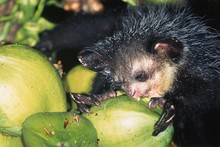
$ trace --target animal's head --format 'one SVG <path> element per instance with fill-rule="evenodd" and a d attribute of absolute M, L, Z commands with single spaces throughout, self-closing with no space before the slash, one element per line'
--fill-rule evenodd
<path fill-rule="evenodd" d="M 137 41 L 122 44 L 118 46 L 111 50 L 107 49 L 103 51 L 102 49 L 98 50 L 94 50 L 90 49 L 84 50 L 79 54 L 79 61 L 86 67 L 90 69 L 98 72 L 102 72 L 110 76 L 114 82 L 121 86 L 121 89 L 125 91 L 127 95 L 128 95 L 134 98 L 138 98 L 142 96 L 158 97 L 162 97 L 166 92 L 170 90 L 175 79 L 178 69 L 178 64 L 182 57 L 183 48 L 182 43 L 175 38 L 166 38 L 162 39 L 155 39 L 152 41 L 148 41 L 144 43 L 136 42 Z"/>

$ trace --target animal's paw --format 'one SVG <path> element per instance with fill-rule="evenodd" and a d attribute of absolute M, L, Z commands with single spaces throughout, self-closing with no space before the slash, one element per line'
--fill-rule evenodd
<path fill-rule="evenodd" d="M 91 112 L 89 108 L 91 106 L 100 106 L 100 104 L 99 100 L 95 97 L 93 96 L 95 95 L 83 94 L 79 94 L 69 93 L 70 96 L 77 105 L 79 111 L 89 113 Z"/>
<path fill-rule="evenodd" d="M 171 102 L 167 101 L 164 103 L 163 110 L 162 114 L 161 114 L 159 119 L 155 124 L 154 126 L 155 128 L 152 134 L 153 136 L 157 136 L 160 132 L 162 132 L 171 124 L 173 119 L 175 115 L 175 111 L 174 107 Z"/>

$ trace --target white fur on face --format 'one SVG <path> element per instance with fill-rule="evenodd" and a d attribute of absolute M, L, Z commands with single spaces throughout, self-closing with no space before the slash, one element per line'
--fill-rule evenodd
<path fill-rule="evenodd" d="M 126 93 L 128 95 L 134 98 L 138 98 L 142 96 L 157 97 L 163 97 L 172 87 L 173 82 L 174 82 L 177 70 L 177 68 L 172 64 L 166 60 L 158 60 L 154 58 L 156 57 L 150 56 L 145 56 L 144 58 L 140 58 L 134 61 L 131 66 L 130 68 L 131 72 L 123 72 L 126 73 L 130 73 L 128 74 L 123 74 L 123 76 L 117 79 L 121 79 L 123 80 L 122 84 L 122 88 Z M 140 82 L 136 80 L 135 81 L 136 74 L 141 71 L 143 71 L 147 74 L 148 78 L 147 77 L 146 81 Z"/>

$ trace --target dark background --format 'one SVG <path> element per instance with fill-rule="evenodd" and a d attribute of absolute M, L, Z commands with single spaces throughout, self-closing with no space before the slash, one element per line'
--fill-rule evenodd
<path fill-rule="evenodd" d="M 188 0 L 188 4 L 196 15 L 201 16 L 206 20 L 207 25 L 208 25 L 218 30 L 220 30 L 220 0 Z M 46 7 L 43 13 L 43 16 L 49 20 L 53 22 L 58 24 L 68 20 L 75 21 L 73 20 L 86 15 L 94 15 L 92 14 L 77 13 L 71 12 L 67 12 L 62 9 L 60 9 L 56 7 L 55 7 L 50 6 Z M 65 50 L 60 50 L 57 54 L 57 60 L 61 60 L 63 65 L 64 72 L 68 72 L 73 66 L 79 64 L 77 57 L 78 51 L 77 49 L 63 49 Z M 101 2 L 103 3 L 104 7 L 104 13 L 107 11 L 115 11 L 116 13 L 123 9 L 127 7 L 127 3 L 125 3 L 120 0 L 102 0 Z"/>

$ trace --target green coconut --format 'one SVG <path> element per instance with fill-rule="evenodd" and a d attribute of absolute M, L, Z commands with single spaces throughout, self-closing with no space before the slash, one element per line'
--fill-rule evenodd
<path fill-rule="evenodd" d="M 68 113 L 69 112 L 46 112 L 44 113 L 38 113 L 31 116 L 23 122 L 23 127 L 22 132 L 24 140 L 26 146 L 31 147 L 46 147 L 50 146 L 65 147 L 82 147 L 86 146 L 91 147 L 97 147 L 97 134 L 96 130 L 91 122 L 86 118 L 80 115 Z"/>
<path fill-rule="evenodd" d="M 65 92 L 62 83 L 61 79 L 53 65 L 49 61 L 46 56 L 35 50 L 25 46 L 19 45 L 6 45 L 0 47 L 0 108 L 0 132 L 10 135 L 17 136 L 21 136 L 21 125 L 27 117 L 35 113 L 40 112 L 62 112 L 67 110 Z"/>
<path fill-rule="evenodd" d="M 18 136 L 18 137 L 13 136 L 2 133 L 1 135 L 0 133 L 0 141 L 1 145 L 0 146 L 3 147 L 24 147 L 21 137 Z"/>
<path fill-rule="evenodd" d="M 64 86 L 66 90 L 66 91 L 76 93 L 87 93 L 91 91 L 92 87 L 93 81 L 96 75 L 96 73 L 81 65 L 76 65 L 78 66 L 73 67 L 67 74 L 64 79 Z"/>
<path fill-rule="evenodd" d="M 63 83 L 64 83 L 64 87 L 67 92 L 78 93 L 88 93 L 92 90 L 92 86 L 94 79 L 96 75 L 96 72 L 92 71 L 89 69 L 81 65 L 76 65 L 78 66 L 73 67 L 67 74 L 64 78 Z M 69 109 L 74 110 L 78 107 L 77 106 L 76 103 L 72 100 L 68 98 L 69 103 Z"/>
<path fill-rule="evenodd" d="M 88 114 L 83 115 L 88 118 L 93 124 L 97 130 L 99 141 L 99 146 L 108 147 L 140 147 L 146 146 L 151 147 L 159 146 L 162 147 L 166 147 L 170 145 L 172 139 L 173 133 L 173 127 L 171 126 L 157 136 L 151 136 L 154 129 L 154 123 L 158 120 L 159 116 L 155 111 L 150 110 L 147 106 L 145 102 L 136 100 L 137 99 L 130 98 L 126 96 L 118 96 L 120 97 L 113 98 L 102 102 L 100 107 L 95 106 L 90 109 L 94 113 Z"/>

